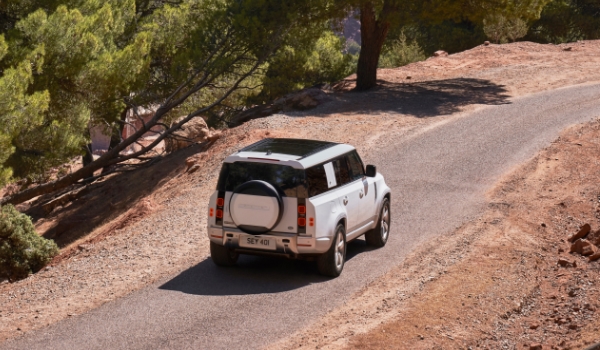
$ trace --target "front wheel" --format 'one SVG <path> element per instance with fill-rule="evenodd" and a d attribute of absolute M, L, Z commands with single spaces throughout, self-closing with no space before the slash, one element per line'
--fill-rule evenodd
<path fill-rule="evenodd" d="M 342 224 L 338 224 L 335 231 L 332 244 L 329 250 L 318 258 L 317 263 L 319 272 L 323 275 L 331 277 L 337 277 L 342 273 L 346 258 L 346 238 L 345 229 Z"/>
<path fill-rule="evenodd" d="M 384 198 L 384 199 L 376 228 L 367 232 L 365 235 L 365 239 L 368 245 L 379 248 L 385 246 L 389 237 L 390 223 L 390 203 L 388 198 Z"/>
<path fill-rule="evenodd" d="M 211 241 L 210 244 L 210 249 L 211 257 L 214 263 L 219 266 L 234 266 L 238 259 L 239 254 L 236 253 L 224 246 L 215 243 Z"/>

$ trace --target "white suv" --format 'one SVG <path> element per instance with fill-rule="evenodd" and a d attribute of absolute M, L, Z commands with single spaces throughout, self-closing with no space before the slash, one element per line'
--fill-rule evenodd
<path fill-rule="evenodd" d="M 342 271 L 346 257 L 346 243 L 364 234 L 367 244 L 382 248 L 388 240 L 390 224 L 390 189 L 374 166 L 369 165 L 365 168 L 354 147 L 344 144 L 312 140 L 290 139 L 264 139 L 233 154 L 225 159 L 218 181 L 217 189 L 210 199 L 208 216 L 208 232 L 212 260 L 219 266 L 230 266 L 235 264 L 239 254 L 274 255 L 295 258 L 316 259 L 320 273 L 337 278 Z"/>

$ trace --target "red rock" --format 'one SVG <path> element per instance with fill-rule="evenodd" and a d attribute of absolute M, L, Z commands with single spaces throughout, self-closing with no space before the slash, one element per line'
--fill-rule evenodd
<path fill-rule="evenodd" d="M 187 173 L 189 174 L 193 174 L 195 172 L 200 169 L 200 165 L 198 164 L 196 164 L 192 166 L 188 169 Z"/>
<path fill-rule="evenodd" d="M 534 330 L 538 328 L 539 328 L 539 324 L 537 323 L 532 323 L 529 327 L 530 329 Z"/>
<path fill-rule="evenodd" d="M 590 242 L 586 240 L 583 240 L 583 242 L 581 254 L 584 256 L 588 256 L 596 254 L 598 252 L 598 248 L 593 244 Z"/>
<path fill-rule="evenodd" d="M 434 56 L 437 57 L 443 57 L 448 56 L 448 53 L 447 52 L 442 50 L 437 50 L 439 51 L 434 52 Z"/>
<path fill-rule="evenodd" d="M 563 267 L 568 267 L 573 265 L 572 261 L 569 260 L 564 258 L 559 258 L 557 264 Z"/>
<path fill-rule="evenodd" d="M 532 350 L 542 350 L 543 348 L 541 344 L 537 343 L 531 343 L 529 349 Z"/>
<path fill-rule="evenodd" d="M 597 251 L 597 252 L 589 256 L 588 258 L 591 263 L 591 261 L 595 261 L 599 259 L 600 259 L 600 251 Z"/>
<path fill-rule="evenodd" d="M 590 232 L 591 230 L 591 226 L 588 224 L 584 224 L 586 225 L 583 225 L 579 231 L 579 232 L 568 238 L 569 242 L 573 242 L 579 239 L 585 238 Z"/>
<path fill-rule="evenodd" d="M 578 240 L 574 241 L 570 248 L 570 253 L 576 253 L 581 254 L 583 246 L 583 241 L 580 239 L 576 239 Z"/>

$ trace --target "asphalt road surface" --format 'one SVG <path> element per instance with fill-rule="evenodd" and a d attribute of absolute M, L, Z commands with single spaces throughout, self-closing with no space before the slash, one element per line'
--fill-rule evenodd
<path fill-rule="evenodd" d="M 1 344 L 1 349 L 236 349 L 260 348 L 298 330 L 347 300 L 362 287 L 401 262 L 405 256 L 419 244 L 452 230 L 483 211 L 485 203 L 485 192 L 508 170 L 533 156 L 557 137 L 559 132 L 570 125 L 587 121 L 600 116 L 600 84 L 562 89 L 513 100 L 503 105 L 486 107 L 463 117 L 442 118 L 425 131 L 383 148 L 367 162 L 376 164 L 392 189 L 392 229 L 389 242 L 383 249 L 369 250 L 361 239 L 349 246 L 347 264 L 340 278 L 329 280 L 317 275 L 315 266 L 308 262 L 242 256 L 238 268 L 222 269 L 215 267 L 209 258 L 171 278 L 103 306 L 86 314 L 70 318 L 22 338 Z"/>

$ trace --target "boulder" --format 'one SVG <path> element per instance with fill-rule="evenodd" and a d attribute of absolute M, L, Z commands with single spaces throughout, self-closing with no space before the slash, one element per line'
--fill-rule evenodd
<path fill-rule="evenodd" d="M 490 42 L 488 41 L 484 41 L 484 45 L 487 46 L 491 45 L 490 44 Z"/>
<path fill-rule="evenodd" d="M 570 248 L 570 253 L 576 253 L 581 254 L 583 246 L 583 240 L 581 239 L 579 239 L 572 243 L 572 244 Z"/>
<path fill-rule="evenodd" d="M 581 254 L 584 256 L 588 256 L 596 254 L 598 252 L 598 248 L 593 244 L 590 242 L 586 240 L 583 240 Z"/>
<path fill-rule="evenodd" d="M 435 52 L 434 51 L 434 56 L 437 57 L 444 57 L 448 56 L 448 53 L 446 51 L 440 50 Z"/>
<path fill-rule="evenodd" d="M 595 245 L 600 247 L 600 229 L 591 233 L 585 238 L 591 242 Z"/>
<path fill-rule="evenodd" d="M 569 242 L 573 242 L 579 239 L 583 239 L 584 238 L 589 234 L 591 230 L 591 226 L 587 223 L 583 225 L 577 233 L 569 237 L 568 240 Z"/>
<path fill-rule="evenodd" d="M 589 256 L 588 258 L 590 262 L 593 261 L 595 261 L 600 259 L 600 251 L 597 251 L 597 252 Z"/>
<path fill-rule="evenodd" d="M 165 149 L 168 153 L 185 148 L 193 144 L 208 141 L 213 141 L 219 138 L 222 133 L 209 128 L 203 118 L 199 117 L 195 117 L 185 124 L 179 129 L 173 132 L 170 136 L 165 139 Z M 187 116 L 182 116 L 172 123 L 173 126 Z"/>

